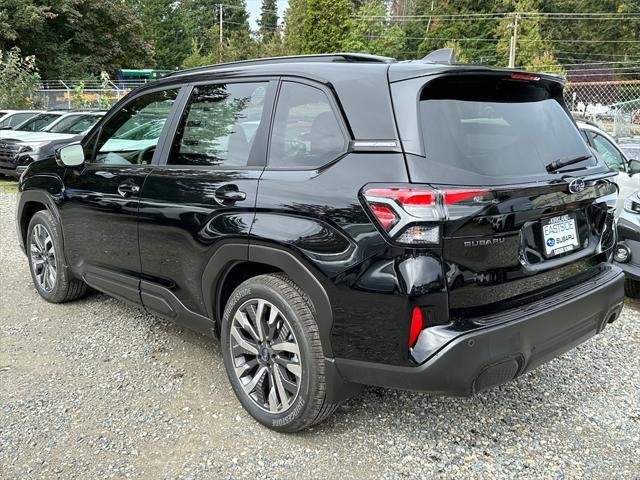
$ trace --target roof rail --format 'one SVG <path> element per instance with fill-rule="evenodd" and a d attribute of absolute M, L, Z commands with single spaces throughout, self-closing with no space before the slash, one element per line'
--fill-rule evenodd
<path fill-rule="evenodd" d="M 424 62 L 436 63 L 441 64 L 452 65 L 456 63 L 456 61 L 454 49 L 450 48 L 443 48 L 434 51 L 425 56 L 421 61 Z"/>
<path fill-rule="evenodd" d="M 244 65 L 250 66 L 257 65 L 265 65 L 287 63 L 320 62 L 334 62 L 355 63 L 359 62 L 366 63 L 392 63 L 396 61 L 394 58 L 360 53 L 332 53 L 328 54 L 319 54 L 288 56 L 275 57 L 245 60 L 216 64 L 177 71 L 164 76 L 163 78 L 177 76 L 183 74 L 188 74 Z"/>

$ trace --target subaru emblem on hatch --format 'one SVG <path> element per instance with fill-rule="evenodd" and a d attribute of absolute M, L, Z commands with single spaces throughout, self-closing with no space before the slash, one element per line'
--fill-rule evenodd
<path fill-rule="evenodd" d="M 576 178 L 570 182 L 568 188 L 570 193 L 575 194 L 580 192 L 584 190 L 586 185 L 584 180 L 580 178 Z"/>

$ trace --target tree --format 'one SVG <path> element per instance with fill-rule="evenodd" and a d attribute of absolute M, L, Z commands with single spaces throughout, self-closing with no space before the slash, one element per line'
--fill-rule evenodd
<path fill-rule="evenodd" d="M 187 16 L 184 9 L 174 0 L 135 0 L 144 26 L 143 33 L 146 40 L 152 45 L 154 67 L 164 69 L 172 69 L 180 65 L 190 53 L 191 47 L 191 42 L 187 26 Z"/>
<path fill-rule="evenodd" d="M 284 14 L 284 43 L 287 50 L 292 54 L 301 54 L 304 50 L 304 33 L 301 27 L 303 23 L 306 13 L 307 0 L 289 0 L 288 6 Z"/>
<path fill-rule="evenodd" d="M 291 0 L 285 16 L 285 45 L 294 53 L 302 53 L 309 54 L 341 51 L 347 37 L 351 23 L 350 16 L 353 12 L 351 3 L 347 0 Z"/>
<path fill-rule="evenodd" d="M 496 0 L 441 0 L 437 1 L 427 0 L 417 0 L 416 5 L 416 15 L 425 16 L 415 22 L 410 22 L 404 27 L 408 37 L 406 50 L 416 52 L 413 58 L 421 58 L 432 51 L 444 47 L 451 42 L 456 42 L 459 48 L 458 56 L 465 56 L 471 63 L 491 63 L 497 54 L 494 41 L 499 20 L 494 17 L 479 17 L 475 16 L 461 17 L 452 17 L 451 15 L 492 13 L 500 10 Z"/>
<path fill-rule="evenodd" d="M 520 16 L 518 25 L 515 66 L 530 68 L 534 62 L 538 65 L 542 65 L 540 59 L 544 56 L 546 60 L 555 63 L 549 42 L 544 39 L 541 27 L 542 18 L 534 16 Z M 532 12 L 539 8 L 540 0 L 518 0 L 514 2 L 506 0 L 503 5 L 504 10 L 511 8 L 514 13 L 505 16 L 500 22 L 497 33 L 499 40 L 496 47 L 497 55 L 496 64 L 506 66 L 508 62 L 510 41 L 515 23 L 515 15 L 519 12 Z"/>
<path fill-rule="evenodd" d="M 361 52 L 394 57 L 401 55 L 404 48 L 404 31 L 397 25 L 391 24 L 385 0 L 369 0 L 361 5 L 352 24 L 344 44 L 344 50 L 348 51 Z"/>
<path fill-rule="evenodd" d="M 226 39 L 233 31 L 240 30 L 249 33 L 248 13 L 245 0 L 225 0 L 224 3 L 216 3 L 211 0 L 184 0 L 180 3 L 180 7 L 185 11 L 186 27 L 190 38 L 196 39 L 199 45 L 201 45 L 204 51 L 211 51 L 213 47 L 213 39 L 210 33 L 212 28 L 219 23 L 220 8 L 222 8 L 223 24 L 223 37 Z"/>
<path fill-rule="evenodd" d="M 15 48 L 7 52 L 0 51 L 0 106 L 11 109 L 28 108 L 33 106 L 32 96 L 36 89 L 40 78 L 35 63 L 35 58 L 32 56 L 22 57 L 19 49 Z"/>
<path fill-rule="evenodd" d="M 259 26 L 259 32 L 262 39 L 265 40 L 271 38 L 276 33 L 278 16 L 277 9 L 277 0 L 262 0 L 261 15 L 257 22 Z"/>
<path fill-rule="evenodd" d="M 121 66 L 140 67 L 148 65 L 153 48 L 143 37 L 143 22 L 131 1 L 109 0 L 60 0 L 48 3 L 48 7 L 43 7 L 40 0 L 0 0 L 0 50 L 7 50 L 17 46 L 26 56 L 35 55 L 37 67 L 44 78 L 56 78 L 83 77 L 89 74 L 97 75 L 101 70 L 114 71 Z"/>

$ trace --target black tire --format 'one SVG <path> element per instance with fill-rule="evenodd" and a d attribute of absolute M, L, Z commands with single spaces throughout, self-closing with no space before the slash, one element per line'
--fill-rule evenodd
<path fill-rule="evenodd" d="M 27 231 L 26 248 L 32 280 L 40 296 L 50 303 L 59 303 L 68 302 L 80 298 L 86 293 L 87 287 L 83 281 L 73 277 L 72 273 L 62 260 L 60 226 L 52 215 L 46 210 L 42 210 L 35 213 L 31 219 Z M 32 254 L 32 244 L 34 240 L 34 229 L 42 233 L 42 228 L 48 234 L 53 246 L 53 261 L 48 260 L 50 265 L 55 265 L 55 280 L 44 285 L 39 281 L 37 271 L 43 271 L 36 266 L 38 254 Z"/>
<path fill-rule="evenodd" d="M 640 298 L 640 282 L 638 281 L 626 278 L 624 286 L 625 293 L 628 297 L 636 299 Z"/>
<path fill-rule="evenodd" d="M 332 414 L 338 405 L 337 403 L 327 403 L 326 396 L 327 387 L 326 383 L 324 358 L 314 310 L 311 302 L 301 289 L 284 274 L 268 274 L 251 278 L 237 287 L 227 302 L 223 317 L 221 333 L 221 342 L 224 362 L 228 377 L 236 395 L 244 407 L 257 421 L 274 430 L 282 432 L 294 432 L 302 430 L 322 421 Z M 237 358 L 232 351 L 233 340 L 231 330 L 234 317 L 240 308 L 256 300 L 266 301 L 277 308 L 291 329 L 300 351 L 301 377 L 293 379 L 300 385 L 295 398 L 285 410 L 282 402 L 283 411 L 275 413 L 265 410 L 266 404 L 261 408 L 256 400 L 246 393 L 234 367 Z M 266 389 L 274 379 L 277 372 L 273 371 L 265 364 L 267 371 L 259 385 L 265 384 Z M 258 361 L 260 355 L 254 357 Z M 253 358 L 250 353 L 247 358 Z M 261 398 L 265 401 L 266 395 Z"/>

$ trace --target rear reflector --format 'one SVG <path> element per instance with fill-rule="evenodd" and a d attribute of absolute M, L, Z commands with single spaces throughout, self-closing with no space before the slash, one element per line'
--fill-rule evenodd
<path fill-rule="evenodd" d="M 418 338 L 418 337 L 424 326 L 422 314 L 420 307 L 414 307 L 411 320 L 408 345 L 410 349 L 414 346 Z"/>

